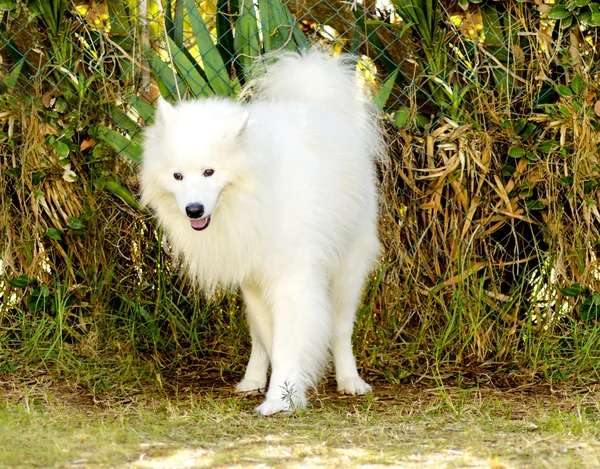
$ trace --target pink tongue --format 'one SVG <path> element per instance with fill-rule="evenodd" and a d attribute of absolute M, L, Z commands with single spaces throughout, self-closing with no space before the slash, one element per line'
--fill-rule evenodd
<path fill-rule="evenodd" d="M 190 220 L 191 226 L 195 229 L 203 229 L 208 223 L 208 217 L 203 217 L 205 218 L 196 219 L 192 219 Z"/>

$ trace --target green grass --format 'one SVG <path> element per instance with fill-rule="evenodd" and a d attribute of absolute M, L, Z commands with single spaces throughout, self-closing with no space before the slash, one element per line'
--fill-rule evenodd
<path fill-rule="evenodd" d="M 12 383 L 13 390 L 4 393 L 0 406 L 0 466 L 8 468 L 29 467 L 129 467 L 133 468 L 214 467 L 398 467 L 573 468 L 597 467 L 600 462 L 599 392 L 566 389 L 552 394 L 545 386 L 523 392 L 504 393 L 488 390 L 429 389 L 415 386 L 380 386 L 374 396 L 356 398 L 342 397 L 326 387 L 313 396 L 311 408 L 294 415 L 266 418 L 253 414 L 260 397 L 244 398 L 233 395 L 230 387 L 181 392 L 178 396 L 140 394 L 94 402 L 87 395 L 71 390 L 65 383 L 62 387 Z"/>
<path fill-rule="evenodd" d="M 84 305 L 66 294 L 67 287 L 58 282 L 49 290 L 47 303 L 37 311 L 23 311 L 17 307 L 4 311 L 4 320 L 0 327 L 0 371 L 15 377 L 37 377 L 48 373 L 56 378 L 70 380 L 93 395 L 132 393 L 142 388 L 172 391 L 169 377 L 194 369 L 201 374 L 207 370 L 239 380 L 247 360 L 249 336 L 240 299 L 230 295 L 208 301 L 194 292 L 172 272 L 161 272 L 156 277 L 156 289 L 151 286 L 114 298 L 112 289 L 104 289 L 105 298 Z M 377 276 L 367 291 L 363 308 L 359 311 L 354 342 L 358 363 L 370 380 L 383 380 L 395 384 L 420 381 L 425 377 L 433 382 L 466 386 L 483 384 L 503 387 L 537 383 L 575 383 L 579 385 L 596 381 L 598 377 L 598 341 L 600 327 L 594 323 L 581 327 L 568 317 L 548 330 L 536 330 L 525 323 L 515 328 L 503 321 L 499 312 L 481 300 L 481 285 L 467 282 L 449 299 L 434 290 L 418 310 L 402 311 L 395 309 L 381 310 L 375 306 L 380 287 Z M 513 301 L 524 301 L 517 292 Z"/>

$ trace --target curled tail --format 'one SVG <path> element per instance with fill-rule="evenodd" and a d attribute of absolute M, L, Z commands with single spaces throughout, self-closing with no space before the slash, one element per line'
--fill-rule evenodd
<path fill-rule="evenodd" d="M 344 116 L 357 133 L 362 134 L 372 156 L 379 158 L 383 155 L 383 139 L 377 116 L 378 110 L 359 88 L 356 78 L 356 63 L 353 57 L 347 55 L 332 57 L 317 47 L 300 53 L 285 53 L 278 57 L 276 62 L 265 67 L 265 71 L 247 85 L 247 89 L 254 99 L 279 102 L 286 101 L 313 103 L 326 107 Z"/>

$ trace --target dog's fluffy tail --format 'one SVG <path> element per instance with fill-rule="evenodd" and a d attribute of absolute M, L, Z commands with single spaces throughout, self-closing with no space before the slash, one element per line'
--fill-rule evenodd
<path fill-rule="evenodd" d="M 349 124 L 354 127 L 356 132 L 363 135 L 372 155 L 379 158 L 383 155 L 383 139 L 377 116 L 377 109 L 358 87 L 356 76 L 356 62 L 352 56 L 342 56 L 332 57 L 320 49 L 314 48 L 300 53 L 286 53 L 278 57 L 276 62 L 265 67 L 264 72 L 250 82 L 247 89 L 254 99 L 265 101 L 290 101 L 312 103 L 317 103 L 345 116 Z"/>

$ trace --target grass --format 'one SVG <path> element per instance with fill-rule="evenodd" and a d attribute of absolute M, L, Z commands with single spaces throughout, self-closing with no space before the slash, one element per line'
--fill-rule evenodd
<path fill-rule="evenodd" d="M 563 468 L 597 467 L 600 462 L 600 395 L 596 389 L 552 391 L 547 387 L 502 393 L 495 390 L 446 388 L 430 389 L 414 386 L 378 386 L 375 395 L 360 398 L 340 397 L 330 388 L 320 388 L 309 409 L 290 416 L 264 418 L 252 413 L 260 397 L 245 398 L 233 395 L 231 387 L 186 391 L 178 395 L 142 394 L 96 401 L 63 385 L 13 383 L 4 383 L 4 391 L 0 405 L 0 466 L 8 468 L 29 467 L 112 467 L 135 468 L 210 467 L 418 467 Z"/>

